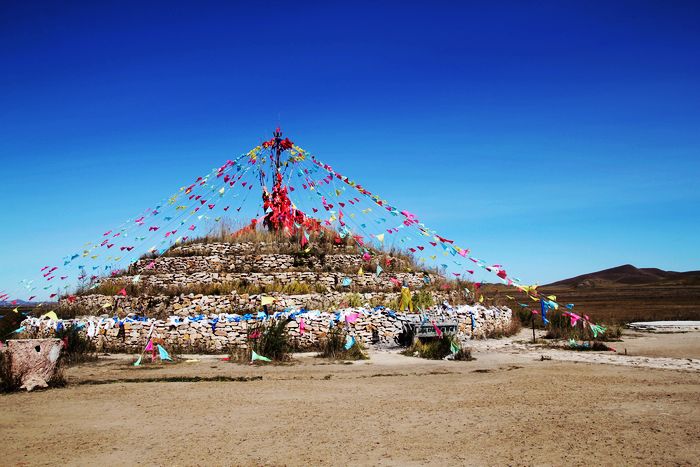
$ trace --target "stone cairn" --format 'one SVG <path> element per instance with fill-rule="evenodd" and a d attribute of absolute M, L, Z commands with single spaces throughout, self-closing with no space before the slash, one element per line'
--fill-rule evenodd
<path fill-rule="evenodd" d="M 121 275 L 105 280 L 99 290 L 111 284 L 112 294 L 89 293 L 59 300 L 59 312 L 79 317 L 72 322 L 97 341 L 99 350 L 136 352 L 144 347 L 152 322 L 156 334 L 167 344 L 183 352 L 222 352 L 236 346 L 247 346 L 247 329 L 260 319 L 262 296 L 275 298 L 267 312 L 293 316 L 287 325 L 293 343 L 300 349 L 315 348 L 329 331 L 330 321 L 359 312 L 357 319 L 347 324 L 349 332 L 365 343 L 392 345 L 406 323 L 421 319 L 418 314 L 404 313 L 386 307 L 399 302 L 401 284 L 406 284 L 414 291 L 426 288 L 436 306 L 424 311 L 422 319 L 457 321 L 461 339 L 481 337 L 510 325 L 511 310 L 505 307 L 463 306 L 454 307 L 441 305 L 455 300 L 457 292 L 447 292 L 427 285 L 444 279 L 433 271 L 411 271 L 403 257 L 389 258 L 393 269 L 380 274 L 369 272 L 359 275 L 356 271 L 368 265 L 352 247 L 335 245 L 330 253 L 319 255 L 281 254 L 277 245 L 261 242 L 211 242 L 176 246 L 160 257 L 140 259 Z M 49 336 L 57 322 L 33 318 L 26 321 L 28 336 Z M 246 291 L 266 286 L 282 290 L 265 293 L 251 293 Z M 122 287 L 135 291 L 125 296 L 113 295 Z M 299 330 L 302 318 L 305 330 Z"/>

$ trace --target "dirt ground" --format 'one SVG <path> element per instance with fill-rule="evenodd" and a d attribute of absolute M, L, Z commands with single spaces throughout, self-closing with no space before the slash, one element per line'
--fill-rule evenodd
<path fill-rule="evenodd" d="M 307 354 L 297 356 L 293 365 L 263 367 L 232 364 L 209 355 L 173 365 L 133 368 L 129 356 L 112 356 L 67 370 L 69 385 L 63 389 L 0 396 L 0 465 L 259 465 L 332 465 L 363 464 L 396 465 L 534 465 L 631 464 L 700 465 L 700 333 L 672 334 L 627 334 L 622 342 L 613 344 L 620 353 L 627 347 L 628 356 L 547 349 L 526 344 L 527 332 L 516 338 L 474 342 L 475 362 L 426 361 L 400 355 L 393 351 L 373 351 L 369 361 L 350 364 L 330 363 Z M 242 380 L 181 382 L 195 376 L 237 378 Z M 148 379 L 171 378 L 169 382 L 144 382 Z"/>

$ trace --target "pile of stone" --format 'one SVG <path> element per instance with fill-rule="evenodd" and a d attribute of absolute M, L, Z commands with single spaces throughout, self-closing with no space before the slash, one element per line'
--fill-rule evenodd
<path fill-rule="evenodd" d="M 225 243 L 213 242 L 175 246 L 158 258 L 144 258 L 133 264 L 125 273 L 104 280 L 103 285 L 112 284 L 111 294 L 126 286 L 133 292 L 125 296 L 88 293 L 59 300 L 59 314 L 82 317 L 70 324 L 78 325 L 104 351 L 137 351 L 142 348 L 151 324 L 166 344 L 188 351 L 220 352 L 233 347 L 246 346 L 249 327 L 258 324 L 263 301 L 269 304 L 265 311 L 290 320 L 287 326 L 294 345 L 300 348 L 313 348 L 326 336 L 336 313 L 327 310 L 344 309 L 340 313 L 358 313 L 358 318 L 351 323 L 340 322 L 360 340 L 366 343 L 391 344 L 402 331 L 404 322 L 419 319 L 417 315 L 397 313 L 383 307 L 398 304 L 402 284 L 414 291 L 423 289 L 436 304 L 455 301 L 462 292 L 447 292 L 431 285 L 445 279 L 433 272 L 409 269 L 406 258 L 382 254 L 374 259 L 374 267 L 343 245 L 333 246 L 327 254 L 287 254 L 289 245 L 260 242 Z M 459 335 L 465 339 L 482 336 L 510 324 L 510 309 L 477 305 L 468 307 L 436 307 L 424 315 L 427 319 L 439 319 L 447 310 L 459 324 Z M 30 319 L 27 325 L 28 333 L 35 336 L 50 335 L 55 322 Z M 274 292 L 263 296 L 247 292 L 288 289 L 289 293 Z M 378 274 L 366 271 L 375 267 L 380 259 L 386 270 Z M 107 291 L 109 286 L 96 289 Z"/>
<path fill-rule="evenodd" d="M 26 335 L 35 337 L 50 336 L 58 326 L 78 326 L 87 338 L 94 339 L 99 350 L 110 352 L 138 352 L 145 346 L 149 331 L 153 325 L 157 336 L 163 339 L 164 343 L 183 353 L 210 352 L 225 352 L 236 347 L 247 348 L 249 328 L 271 318 L 263 312 L 243 315 L 226 313 L 183 316 L 172 315 L 165 320 L 139 317 L 132 315 L 122 319 L 106 316 L 87 316 L 70 320 L 55 321 L 50 319 L 29 318 L 23 322 Z M 426 321 L 431 322 L 454 321 L 458 323 L 457 337 L 463 340 L 482 337 L 509 325 L 512 317 L 511 310 L 505 307 L 485 307 L 481 305 L 454 307 L 438 307 L 421 314 L 400 313 L 384 308 L 348 308 L 335 312 L 315 311 L 290 311 L 275 313 L 272 318 L 289 320 L 287 326 L 292 344 L 299 349 L 314 349 L 327 335 L 332 326 L 342 326 L 363 344 L 393 345 L 404 328 L 403 323 Z"/>

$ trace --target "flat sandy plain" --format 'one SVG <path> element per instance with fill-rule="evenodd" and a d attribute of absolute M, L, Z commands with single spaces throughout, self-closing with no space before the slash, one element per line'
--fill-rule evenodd
<path fill-rule="evenodd" d="M 62 389 L 0 396 L 0 465 L 333 465 L 366 464 L 391 465 L 700 465 L 700 333 L 658 334 L 626 333 L 623 342 L 615 343 L 618 355 L 545 349 L 524 344 L 528 331 L 515 338 L 474 342 L 475 362 L 426 361 L 399 355 L 393 351 L 373 351 L 370 361 L 350 364 L 329 363 L 307 354 L 297 356 L 293 365 L 259 367 L 227 363 L 214 356 L 196 356 L 197 362 L 138 368 L 130 367 L 131 356 L 112 356 L 67 370 L 69 385 Z M 245 381 L 145 382 L 143 378 L 192 377 L 246 377 Z"/>

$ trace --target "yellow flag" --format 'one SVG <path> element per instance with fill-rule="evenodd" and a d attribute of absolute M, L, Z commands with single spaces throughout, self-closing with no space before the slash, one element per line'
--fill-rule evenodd
<path fill-rule="evenodd" d="M 17 306 L 13 311 L 14 313 L 18 313 L 19 311 Z"/>
<path fill-rule="evenodd" d="M 363 269 L 364 268 L 360 267 L 357 274 L 359 275 L 363 275 Z"/>
<path fill-rule="evenodd" d="M 482 303 L 484 302 L 484 298 L 483 295 L 480 295 L 479 302 Z"/>
<path fill-rule="evenodd" d="M 275 298 L 274 297 L 266 296 L 262 296 L 261 299 L 261 305 L 263 306 L 272 304 L 275 300 Z"/>
<path fill-rule="evenodd" d="M 556 301 L 557 297 L 554 295 L 550 295 L 547 297 L 549 300 Z"/>
<path fill-rule="evenodd" d="M 53 320 L 58 321 L 58 318 L 55 312 L 54 311 L 50 311 L 43 315 L 41 315 L 41 318 L 48 317 L 48 318 Z"/>
<path fill-rule="evenodd" d="M 383 234 L 376 235 L 377 240 L 379 240 L 381 242 L 385 241 L 384 240 L 384 234 L 382 233 Z"/>

